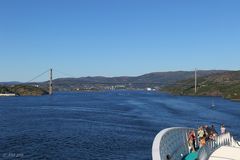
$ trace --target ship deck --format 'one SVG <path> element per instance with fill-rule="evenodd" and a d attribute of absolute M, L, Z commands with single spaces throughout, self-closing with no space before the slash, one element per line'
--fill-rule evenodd
<path fill-rule="evenodd" d="M 240 148 L 233 147 L 227 146 L 223 146 L 221 147 L 212 153 L 208 160 L 240 160 Z M 198 156 L 198 152 L 192 152 L 188 154 L 183 160 L 196 160 Z"/>
<path fill-rule="evenodd" d="M 240 160 L 240 148 L 233 147 L 227 146 L 223 146 L 221 147 L 211 154 L 211 155 L 209 159 L 210 160 Z"/>

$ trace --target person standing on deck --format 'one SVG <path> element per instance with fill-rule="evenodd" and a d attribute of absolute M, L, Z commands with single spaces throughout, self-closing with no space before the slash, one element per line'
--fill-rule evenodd
<path fill-rule="evenodd" d="M 218 134 L 214 126 L 215 125 L 211 125 L 211 129 L 213 132 L 214 133 L 217 135 Z"/>
<path fill-rule="evenodd" d="M 205 138 L 206 136 L 204 133 L 203 127 L 201 126 L 198 130 L 198 134 L 199 146 L 200 148 L 206 144 Z"/>
<path fill-rule="evenodd" d="M 226 132 L 226 127 L 225 129 L 224 124 L 222 124 L 220 130 L 221 130 L 221 134 L 225 134 Z"/>
<path fill-rule="evenodd" d="M 188 142 L 192 152 L 195 152 L 196 151 L 195 146 L 196 137 L 195 134 L 194 130 L 193 130 L 189 132 L 188 137 Z"/>

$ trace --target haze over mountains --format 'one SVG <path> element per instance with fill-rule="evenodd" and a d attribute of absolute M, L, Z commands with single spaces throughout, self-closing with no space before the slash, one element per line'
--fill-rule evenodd
<path fill-rule="evenodd" d="M 10 81 L 8 82 L 0 82 L 0 85 L 12 85 L 21 84 L 21 82 L 15 81 Z"/>

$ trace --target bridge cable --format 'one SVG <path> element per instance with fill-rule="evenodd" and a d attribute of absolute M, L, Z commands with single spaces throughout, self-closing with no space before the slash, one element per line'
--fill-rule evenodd
<path fill-rule="evenodd" d="M 49 68 L 47 71 L 45 71 L 42 73 L 38 75 L 30 80 L 24 83 L 29 83 L 33 81 L 34 80 L 35 80 L 43 75 L 48 72 L 49 72 Z"/>

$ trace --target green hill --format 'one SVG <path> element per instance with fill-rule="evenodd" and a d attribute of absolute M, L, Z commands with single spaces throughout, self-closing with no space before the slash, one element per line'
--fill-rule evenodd
<path fill-rule="evenodd" d="M 13 93 L 19 96 L 39 96 L 43 95 L 48 94 L 48 92 L 41 88 L 36 87 L 27 85 L 16 85 L 12 86 L 0 86 L 0 93 Z"/>
<path fill-rule="evenodd" d="M 236 100 L 240 100 L 240 71 L 229 71 L 227 72 L 214 74 L 199 78 L 198 81 L 197 89 L 197 93 L 195 95 L 194 88 L 194 78 L 182 81 L 179 81 L 176 85 L 172 86 L 167 86 L 163 88 L 163 90 L 177 95 L 188 95 L 209 96 L 221 96 L 228 99 Z"/>

